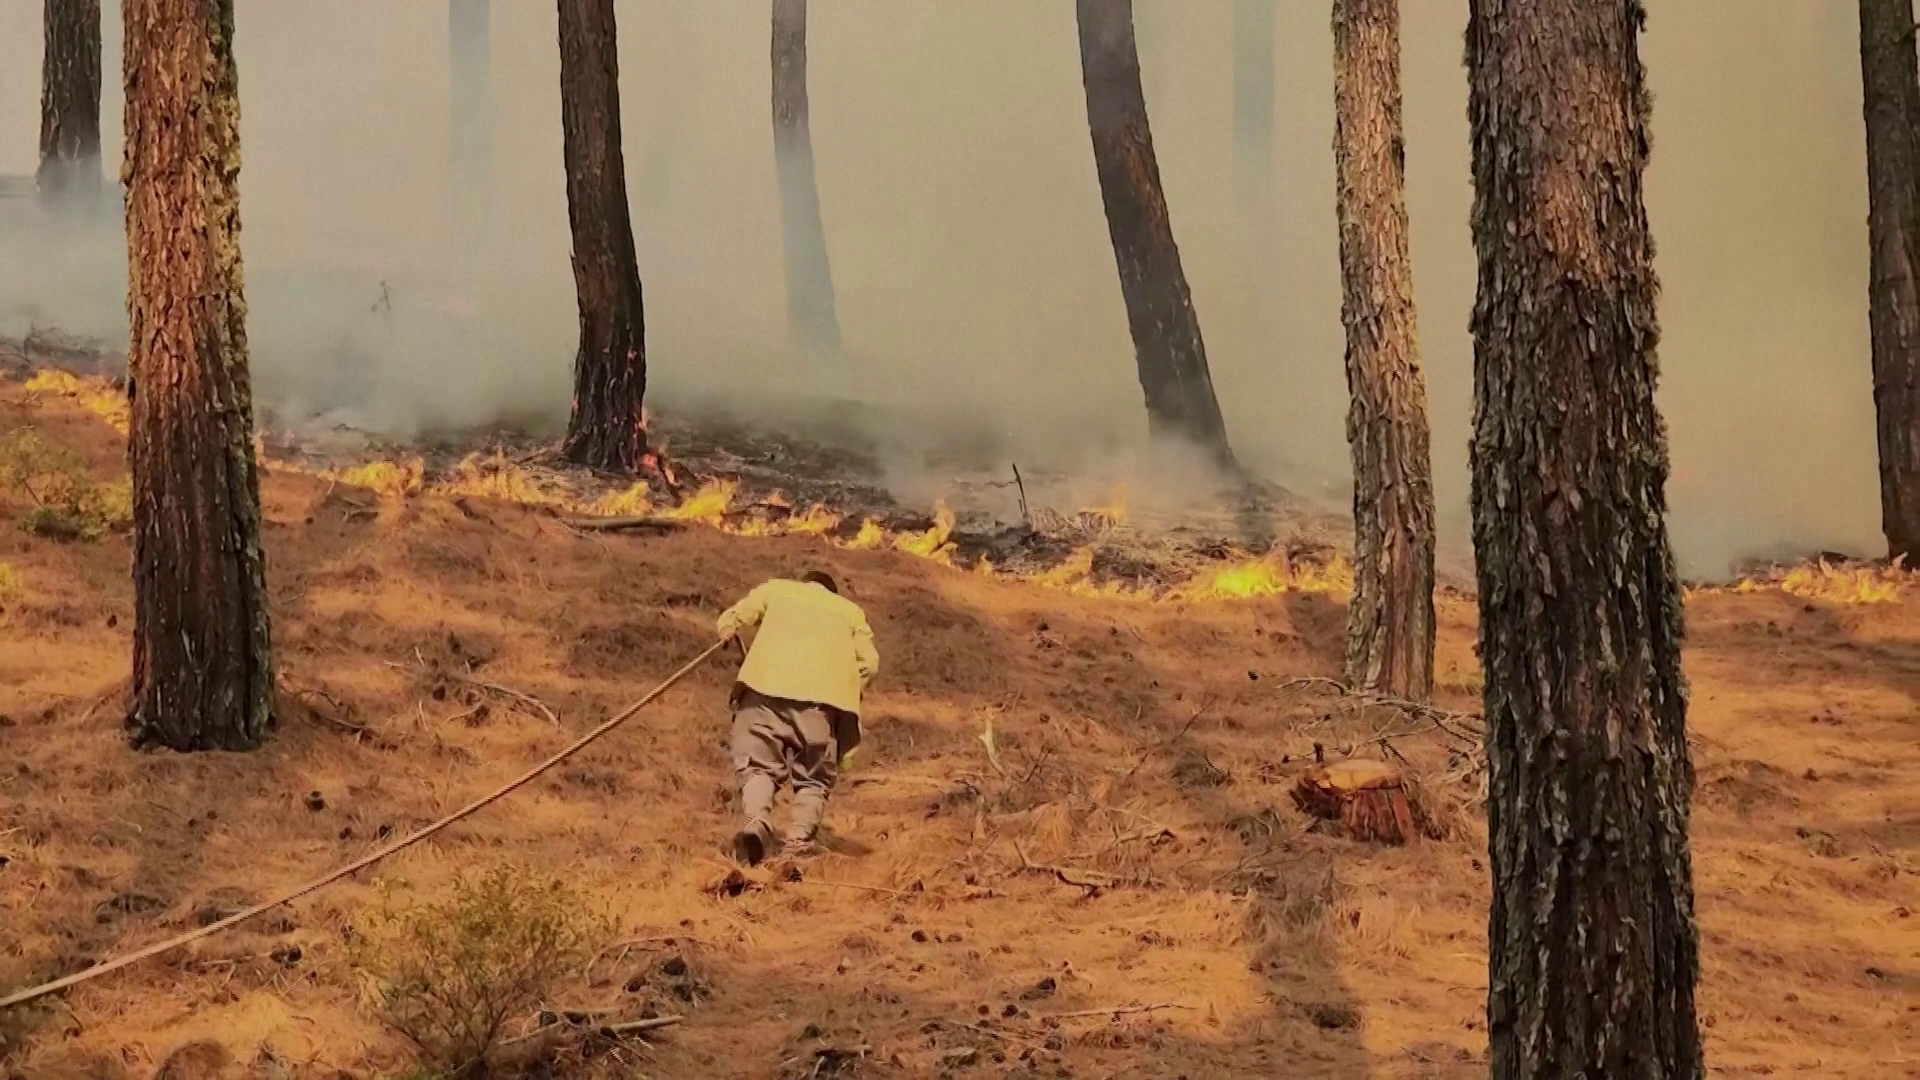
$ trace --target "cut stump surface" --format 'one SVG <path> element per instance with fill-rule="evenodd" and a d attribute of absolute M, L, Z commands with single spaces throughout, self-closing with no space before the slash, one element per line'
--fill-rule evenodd
<path fill-rule="evenodd" d="M 1409 843 L 1420 834 L 1415 810 L 1407 795 L 1405 777 L 1396 766 L 1377 760 L 1355 759 L 1333 764 L 1315 766 L 1302 775 L 1291 792 L 1294 803 L 1304 812 L 1323 819 L 1339 821 L 1355 840 L 1396 845 Z"/>

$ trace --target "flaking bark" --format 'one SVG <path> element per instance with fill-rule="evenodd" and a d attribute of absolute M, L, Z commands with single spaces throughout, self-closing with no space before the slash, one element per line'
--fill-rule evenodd
<path fill-rule="evenodd" d="M 56 198 L 72 197 L 84 204 L 103 187 L 100 122 L 102 85 L 102 44 L 100 0 L 45 0 L 41 114 L 37 184 L 43 194 Z"/>
<path fill-rule="evenodd" d="M 1430 695 L 1435 634 L 1433 593 L 1435 531 L 1424 379 L 1419 360 L 1408 235 L 1399 62 L 1399 0 L 1334 0 L 1337 209 L 1350 403 L 1347 426 L 1354 474 L 1355 588 L 1349 608 L 1345 674 L 1350 684 L 1421 701 Z"/>
<path fill-rule="evenodd" d="M 1215 463 L 1229 470 L 1235 466 L 1210 375 L 1200 328 L 1173 234 L 1151 135 L 1136 48 L 1131 0 L 1075 0 L 1087 116 L 1096 167 L 1152 434 L 1184 440 L 1206 451 Z"/>
<path fill-rule="evenodd" d="M 776 167 L 781 200 L 789 331 L 811 361 L 836 359 L 842 346 L 829 256 L 825 242 L 810 129 L 807 47 L 807 0 L 772 0 L 771 99 Z"/>
<path fill-rule="evenodd" d="M 617 35 L 613 0 L 558 0 L 563 142 L 580 332 L 574 375 L 574 400 L 563 453 L 570 461 L 625 473 L 637 470 L 648 452 L 643 409 L 646 375 L 643 301 L 625 183 L 618 84 Z"/>
<path fill-rule="evenodd" d="M 1472 323 L 1475 369 L 1472 501 L 1490 773 L 1489 834 L 1492 880 L 1488 1027 L 1494 1079 L 1694 1080 L 1704 1073 L 1694 994 L 1699 962 L 1687 828 L 1693 773 L 1686 741 L 1680 596 L 1665 525 L 1666 438 L 1656 406 L 1657 284 L 1643 190 L 1650 106 L 1637 45 L 1645 14 L 1640 0 L 1471 0 L 1467 40 L 1478 288 Z"/>
<path fill-rule="evenodd" d="M 185 751 L 256 748 L 273 721 L 273 681 L 239 238 L 239 111 L 233 47 L 233 0 L 125 0 L 126 208 L 129 272 L 130 461 L 133 491 L 135 625 L 128 725 L 133 742 Z"/>
<path fill-rule="evenodd" d="M 1868 169 L 1870 266 L 1870 327 L 1883 525 L 1891 556 L 1920 562 L 1920 75 L 1917 71 L 1912 0 L 1858 0 Z"/>

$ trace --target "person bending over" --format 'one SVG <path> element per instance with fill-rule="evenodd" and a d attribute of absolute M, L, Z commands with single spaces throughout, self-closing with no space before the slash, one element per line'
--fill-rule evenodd
<path fill-rule="evenodd" d="M 784 783 L 794 790 L 790 821 L 781 852 L 790 858 L 811 854 L 835 775 L 860 742 L 861 695 L 880 667 L 872 633 L 861 607 L 841 596 L 834 578 L 816 569 L 795 580 L 776 578 L 762 583 L 718 617 L 721 640 L 736 643 L 744 629 L 758 627 L 732 690 L 731 756 L 739 785 L 744 825 L 732 840 L 735 858 L 751 866 L 765 859 L 773 838 L 771 812 L 775 794 Z"/>

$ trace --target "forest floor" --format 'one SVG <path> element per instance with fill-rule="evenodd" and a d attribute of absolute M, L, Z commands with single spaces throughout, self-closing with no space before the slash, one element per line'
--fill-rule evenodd
<path fill-rule="evenodd" d="M 0 989 L 74 971 L 287 889 L 484 794 L 621 708 L 712 641 L 715 614 L 761 579 L 825 565 L 869 614 L 883 658 L 862 750 L 829 807 L 831 849 L 794 880 L 721 891 L 733 791 L 723 748 L 731 660 L 706 665 L 626 726 L 508 799 L 356 877 L 201 944 L 82 985 L 50 1007 L 0 1019 L 0 1074 L 27 1078 L 408 1077 L 409 1048 L 370 1012 L 348 948 L 356 928 L 382 907 L 444 897 L 458 876 L 505 864 L 566 878 L 616 921 L 600 958 L 557 990 L 548 1006 L 686 1017 L 599 1060 L 613 1075 L 663 1077 L 1484 1077 L 1486 827 L 1442 732 L 1388 707 L 1356 708 L 1296 678 L 1337 675 L 1344 620 L 1338 592 L 1301 586 L 1243 599 L 1122 597 L 948 566 L 908 550 L 690 526 L 663 535 L 582 533 L 535 499 L 273 466 L 262 481 L 282 722 L 265 749 L 246 755 L 132 752 L 120 733 L 132 614 L 125 530 L 68 542 L 31 535 L 32 496 L 0 489 Z M 1865 583 L 1813 574 L 1781 584 L 1690 593 L 1686 659 L 1696 771 L 1693 842 L 1703 962 L 1700 1010 L 1714 1075 L 1920 1076 L 1920 717 L 1920 588 L 1893 575 Z M 1378 755 L 1382 736 L 1419 771 L 1448 836 L 1399 848 L 1361 846 L 1303 818 L 1287 794 L 1313 747 Z M 0 384 L 0 438 L 30 428 L 106 493 L 125 472 L 111 397 Z M 1472 600 L 1450 590 L 1440 598 L 1439 705 L 1478 709 Z M 511 688 L 548 705 L 555 717 L 470 680 Z"/>

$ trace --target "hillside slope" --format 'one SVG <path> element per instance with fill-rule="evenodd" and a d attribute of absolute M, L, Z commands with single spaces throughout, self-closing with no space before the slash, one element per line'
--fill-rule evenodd
<path fill-rule="evenodd" d="M 286 701 L 281 729 L 258 754 L 186 756 L 130 752 L 118 733 L 131 615 L 126 537 L 63 543 L 24 532 L 27 497 L 0 490 L 0 927 L 0 987 L 69 972 L 311 878 L 492 788 L 623 706 L 711 641 L 713 615 L 761 578 L 825 565 L 869 613 L 884 658 L 862 753 L 828 809 L 834 848 L 799 881 L 716 895 L 731 818 L 723 710 L 731 663 L 709 664 L 623 729 L 507 801 L 361 876 L 189 951 L 87 984 L 31 1020 L 8 1066 L 22 1078 L 150 1076 L 175 1046 L 212 1038 L 237 1061 L 227 1076 L 397 1075 L 406 1049 L 362 1010 L 342 945 L 353 924 L 384 903 L 442 894 L 457 872 L 508 861 L 575 880 L 621 921 L 620 940 L 558 1004 L 684 1012 L 636 1061 L 638 1074 L 675 1077 L 1170 1076 L 1478 1077 L 1485 1074 L 1485 830 L 1460 784 L 1429 784 L 1453 836 L 1403 849 L 1367 848 L 1308 826 L 1286 793 L 1316 741 L 1336 753 L 1379 732 L 1434 778 L 1449 764 L 1435 733 L 1391 710 L 1353 711 L 1290 678 L 1337 674 L 1343 614 L 1337 597 L 1297 592 L 1238 602 L 1108 600 L 954 570 L 898 551 L 847 551 L 815 538 L 747 538 L 696 527 L 663 536 L 580 535 L 538 509 L 504 500 L 389 494 L 278 469 L 264 481 L 269 570 Z M 1694 829 L 1709 1064 L 1717 1074 L 1882 1077 L 1920 1069 L 1911 1032 L 1920 1024 L 1920 862 L 1920 601 L 1911 589 L 1881 604 L 1851 604 L 1764 590 L 1695 594 L 1688 609 L 1697 790 Z M 104 482 L 122 471 L 117 435 L 85 402 L 0 383 L 0 434 L 30 426 Z M 1442 705 L 1478 708 L 1470 600 L 1441 601 Z M 559 723 L 470 680 L 513 689 L 549 705 Z"/>

